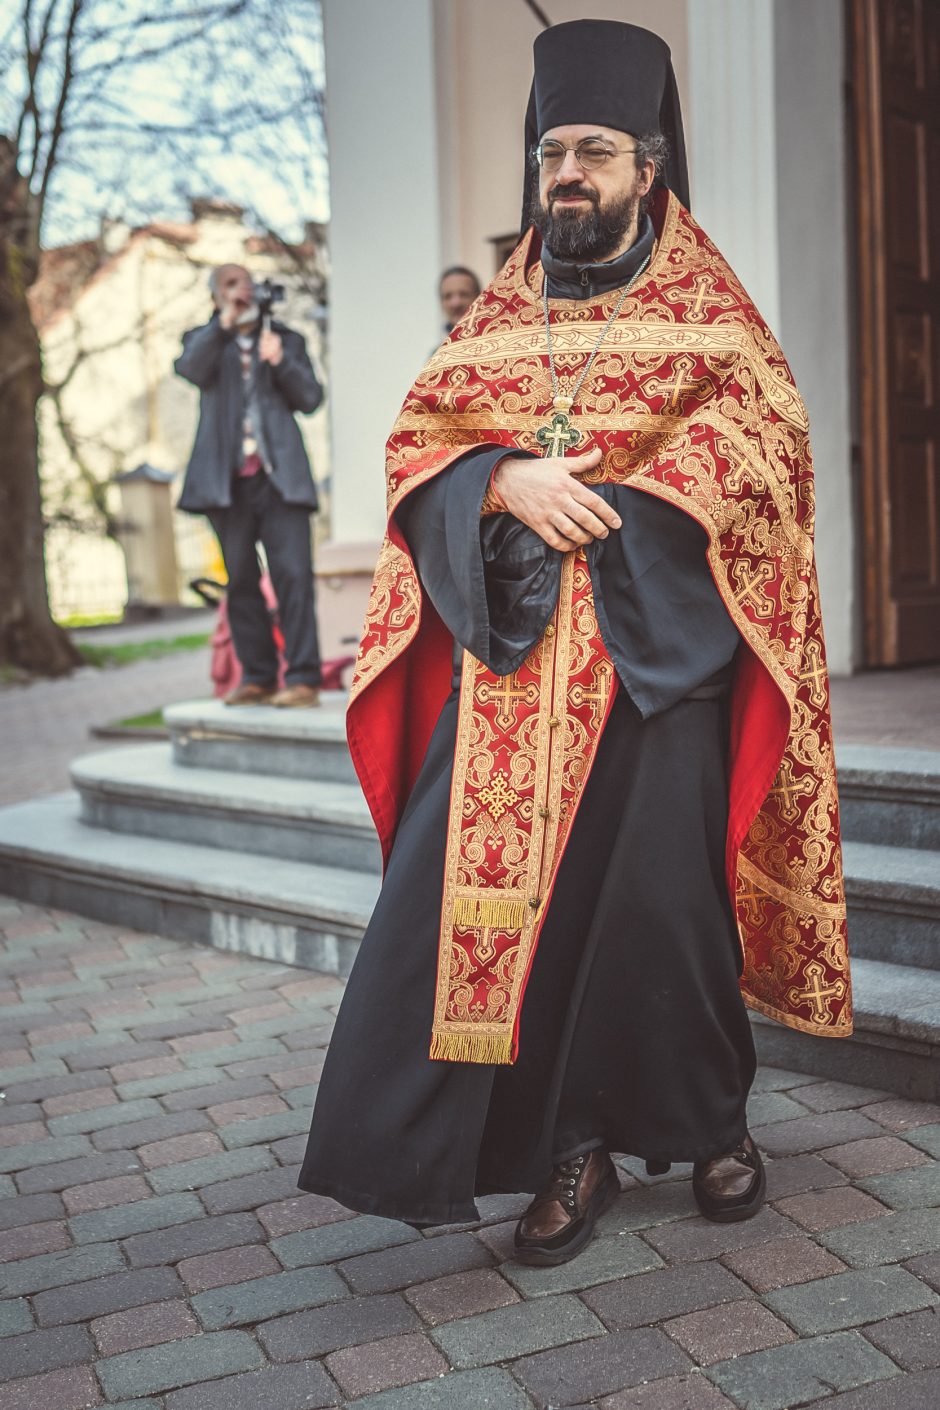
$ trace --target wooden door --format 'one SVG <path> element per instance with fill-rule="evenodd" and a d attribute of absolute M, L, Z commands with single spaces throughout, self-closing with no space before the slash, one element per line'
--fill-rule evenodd
<path fill-rule="evenodd" d="M 864 573 L 865 648 L 868 665 L 901 665 L 940 660 L 940 0 L 849 0 L 857 229 L 859 420 Z"/>

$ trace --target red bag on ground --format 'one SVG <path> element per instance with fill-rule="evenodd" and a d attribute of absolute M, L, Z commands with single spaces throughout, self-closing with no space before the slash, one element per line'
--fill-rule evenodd
<path fill-rule="evenodd" d="M 211 653 L 210 673 L 215 697 L 222 698 L 237 687 L 241 680 L 242 673 L 232 640 L 224 585 L 207 579 L 198 579 L 189 585 L 208 603 L 218 608 L 216 625 L 210 641 Z M 277 601 L 269 574 L 264 574 L 259 581 L 271 618 L 272 632 L 278 655 L 278 687 L 283 686 L 287 667 L 284 651 L 284 640 L 277 618 Z M 321 664 L 322 688 L 328 690 L 344 689 L 342 673 L 355 663 L 355 655 L 349 655 L 324 660 Z M 208 589 L 216 590 L 218 596 L 212 595 Z"/>

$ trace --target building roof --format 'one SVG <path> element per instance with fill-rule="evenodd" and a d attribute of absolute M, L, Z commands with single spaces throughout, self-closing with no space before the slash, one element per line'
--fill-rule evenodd
<path fill-rule="evenodd" d="M 242 224 L 244 208 L 215 198 L 199 197 L 191 202 L 194 218 L 191 222 L 155 221 L 133 229 L 127 227 L 124 242 L 115 248 L 113 241 L 119 222 L 103 222 L 101 235 L 97 238 L 41 251 L 39 273 L 29 292 L 29 301 L 35 325 L 42 330 L 72 308 L 79 297 L 101 278 L 106 276 L 139 243 L 153 238 L 182 248 L 199 240 L 199 226 L 206 220 L 226 220 Z M 272 255 L 287 251 L 302 263 L 314 260 L 326 241 L 326 226 L 307 221 L 304 241 L 290 246 L 271 233 L 247 235 L 244 250 L 251 255 L 267 254 Z"/>

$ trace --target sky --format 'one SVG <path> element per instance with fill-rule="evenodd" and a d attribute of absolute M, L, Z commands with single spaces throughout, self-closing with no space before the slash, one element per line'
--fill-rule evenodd
<path fill-rule="evenodd" d="M 269 226 L 288 240 L 301 237 L 305 220 L 328 220 L 328 170 L 318 94 L 322 95 L 324 72 L 321 18 L 316 0 L 84 0 L 77 32 L 74 79 L 66 120 L 68 129 L 50 186 L 42 233 L 46 248 L 96 236 L 104 216 L 138 225 L 157 219 L 188 219 L 190 196 L 214 196 L 244 205 L 260 226 Z M 27 85 L 21 14 L 26 0 L 0 0 L 0 129 L 11 134 L 16 128 Z M 63 67 L 63 29 L 74 0 L 33 0 L 33 44 L 45 15 L 51 10 L 50 40 L 40 67 L 37 89 L 45 134 L 50 130 Z M 21 171 L 29 165 L 35 145 L 28 123 L 24 136 Z M 40 132 L 37 186 L 48 141 Z"/>

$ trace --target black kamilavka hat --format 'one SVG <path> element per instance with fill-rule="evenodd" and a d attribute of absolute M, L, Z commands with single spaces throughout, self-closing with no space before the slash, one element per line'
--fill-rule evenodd
<path fill-rule="evenodd" d="M 547 130 L 564 125 L 594 123 L 638 136 L 651 132 L 663 132 L 670 149 L 662 179 L 688 209 L 690 199 L 685 145 L 679 97 L 669 47 L 659 36 L 638 26 L 614 21 L 586 19 L 557 24 L 542 31 L 534 41 L 534 74 L 525 121 L 526 176 L 524 186 L 522 229 L 526 229 L 532 180 L 531 151 Z"/>

